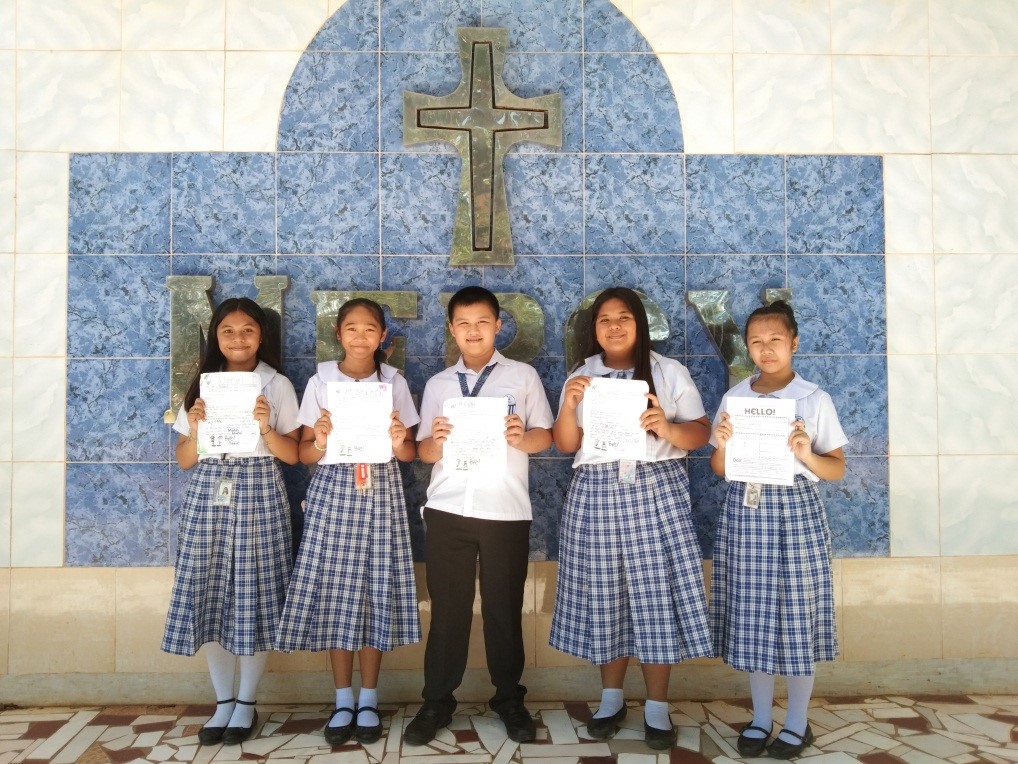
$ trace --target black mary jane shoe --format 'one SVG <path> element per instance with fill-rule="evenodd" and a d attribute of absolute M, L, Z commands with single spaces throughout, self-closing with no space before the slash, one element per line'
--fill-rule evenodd
<path fill-rule="evenodd" d="M 737 741 L 737 749 L 744 757 L 757 757 L 762 755 L 766 749 L 768 740 L 770 739 L 771 731 L 748 723 L 741 731 Z M 749 737 L 745 733 L 751 730 L 763 733 L 763 737 Z"/>
<path fill-rule="evenodd" d="M 645 722 L 645 742 L 651 749 L 658 750 L 667 750 L 675 746 L 677 739 L 677 730 L 673 724 L 668 730 L 659 729 L 651 726 Z"/>
<path fill-rule="evenodd" d="M 794 758 L 800 755 L 814 740 L 814 736 L 810 726 L 807 723 L 804 733 L 800 734 L 786 728 L 782 730 L 778 737 L 773 740 L 767 748 L 767 753 L 771 758 L 785 760 Z M 788 743 L 780 738 L 780 734 L 785 734 L 799 739 L 799 743 Z"/>
<path fill-rule="evenodd" d="M 198 740 L 201 745 L 214 745 L 222 742 L 226 726 L 214 726 L 216 727 L 205 726 L 200 729 L 198 735 Z M 237 702 L 235 698 L 217 701 L 217 705 Z"/>
<path fill-rule="evenodd" d="M 255 710 L 252 719 L 251 723 L 248 727 L 228 726 L 225 730 L 223 736 L 223 743 L 227 745 L 236 745 L 245 741 L 250 738 L 258 721 L 258 717 L 257 710 Z M 236 700 L 238 704 L 251 706 L 255 706 L 255 701 L 250 701 Z"/>
<path fill-rule="evenodd" d="M 339 726 L 330 726 L 328 722 L 323 730 L 323 732 L 326 743 L 332 746 L 341 745 L 349 741 L 353 733 L 356 712 L 353 708 L 341 707 L 334 710 L 330 717 L 329 722 L 339 713 L 346 712 L 350 714 L 351 718 L 350 722 L 345 725 Z"/>
<path fill-rule="evenodd" d="M 373 743 L 380 739 L 382 732 L 382 725 L 380 721 L 377 725 L 367 726 L 357 723 L 354 732 L 354 736 L 358 742 L 365 745 Z M 373 713 L 380 719 L 379 713 L 377 708 L 369 706 L 362 707 L 358 706 L 355 715 L 355 720 L 363 712 L 367 711 Z"/>
<path fill-rule="evenodd" d="M 627 714 L 627 706 L 623 703 L 622 707 L 616 712 L 609 716 L 597 718 L 591 718 L 587 723 L 587 736 L 592 739 L 597 740 L 606 740 L 612 737 L 619 731 L 621 722 L 624 720 Z"/>

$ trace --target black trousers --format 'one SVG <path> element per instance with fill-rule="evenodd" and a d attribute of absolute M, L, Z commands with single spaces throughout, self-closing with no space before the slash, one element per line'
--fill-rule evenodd
<path fill-rule="evenodd" d="M 521 619 L 529 552 L 530 521 L 497 521 L 469 518 L 425 507 L 426 542 L 426 578 L 431 604 L 431 622 L 425 653 L 425 684 L 422 696 L 427 701 L 437 701 L 452 710 L 456 704 L 454 693 L 460 684 L 466 667 L 476 581 L 479 580 L 487 667 L 496 692 L 489 702 L 495 712 L 521 702 L 526 691 L 520 684 L 525 658 Z"/>

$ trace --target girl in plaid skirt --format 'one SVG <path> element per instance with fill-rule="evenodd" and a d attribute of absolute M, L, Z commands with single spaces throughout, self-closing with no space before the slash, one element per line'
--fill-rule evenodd
<path fill-rule="evenodd" d="M 713 562 L 711 612 L 716 652 L 734 668 L 749 673 L 754 719 L 741 733 L 737 744 L 742 755 L 788 759 L 797 756 L 812 742 L 813 734 L 807 722 L 807 708 L 813 686 L 815 661 L 834 659 L 838 653 L 831 572 L 830 538 L 826 517 L 816 486 L 819 480 L 840 480 L 845 472 L 843 448 L 847 441 L 829 395 L 793 372 L 792 361 L 798 346 L 798 329 L 791 306 L 779 300 L 750 314 L 744 335 L 748 350 L 760 373 L 736 385 L 724 396 L 715 424 L 711 465 L 717 475 L 724 477 L 726 445 L 734 433 L 726 406 L 729 397 L 769 397 L 795 400 L 796 419 L 790 426 L 788 445 L 795 456 L 794 483 L 790 487 L 731 482 L 717 529 Z M 775 674 L 787 676 L 788 707 L 783 729 L 770 744 Z"/>
<path fill-rule="evenodd" d="M 292 551 L 288 501 L 277 459 L 293 465 L 297 460 L 297 400 L 291 382 L 282 374 L 277 342 L 269 334 L 269 324 L 261 307 L 246 297 L 225 300 L 212 314 L 207 348 L 173 427 L 179 434 L 175 454 L 180 467 L 192 471 L 180 517 L 175 578 L 162 646 L 166 652 L 192 656 L 203 645 L 217 701 L 217 711 L 198 734 L 202 744 L 243 742 L 251 734 L 256 723 L 255 698 L 284 601 Z M 254 452 L 199 455 L 197 435 L 206 414 L 205 402 L 199 397 L 201 374 L 209 372 L 255 372 L 263 387 L 252 413 L 261 434 Z M 238 658 L 240 668 L 238 690 L 233 692 Z"/>
<path fill-rule="evenodd" d="M 406 381 L 395 368 L 384 363 L 387 353 L 380 347 L 387 334 L 383 310 L 375 301 L 357 297 L 339 308 L 335 333 L 345 353 L 343 360 L 322 363 L 306 388 L 300 411 L 301 434 L 300 457 L 305 464 L 317 464 L 325 455 L 327 439 L 333 428 L 327 394 L 327 382 L 370 382 L 391 384 L 394 408 L 388 428 L 393 457 L 385 464 L 319 464 L 307 492 L 304 534 L 293 571 L 276 642 L 278 650 L 329 650 L 336 691 L 336 707 L 324 730 L 326 742 L 337 746 L 353 737 L 366 745 L 379 739 L 382 730 L 377 707 L 377 683 L 383 651 L 421 640 L 406 506 L 398 461 L 412 462 L 417 451 L 412 429 L 419 421 Z M 361 687 L 356 703 L 352 689 L 353 653 L 358 652 Z"/>
<path fill-rule="evenodd" d="M 589 358 L 567 378 L 553 432 L 555 445 L 563 452 L 578 452 L 561 520 L 558 583 L 549 644 L 556 648 L 599 665 L 603 688 L 600 707 L 587 725 L 588 736 L 604 740 L 615 733 L 626 714 L 622 686 L 630 656 L 639 658 L 646 685 L 645 734 L 648 745 L 662 750 L 675 744 L 675 731 L 669 716 L 667 694 L 671 665 L 685 659 L 712 655 L 702 571 L 702 556 L 692 524 L 688 477 L 679 459 L 707 442 L 710 427 L 698 393 L 685 367 L 652 351 L 648 319 L 638 293 L 618 286 L 599 293 L 591 309 Z M 644 380 L 649 386 L 647 409 L 640 414 L 639 424 L 646 433 L 646 459 L 629 461 L 608 457 L 584 436 L 583 399 L 595 376 Z"/>

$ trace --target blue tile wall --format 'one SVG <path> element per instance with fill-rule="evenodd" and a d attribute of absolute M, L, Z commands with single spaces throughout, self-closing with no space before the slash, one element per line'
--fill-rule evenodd
<path fill-rule="evenodd" d="M 174 558 L 178 507 L 188 475 L 172 463 L 172 436 L 161 420 L 169 398 L 169 275 L 211 275 L 215 303 L 231 295 L 255 296 L 254 276 L 280 274 L 291 280 L 284 298 L 284 367 L 300 393 L 315 370 L 314 290 L 409 290 L 419 294 L 417 317 L 392 321 L 391 332 L 407 340 L 407 379 L 415 395 L 444 364 L 445 315 L 438 296 L 470 283 L 530 295 L 543 304 L 546 340 L 533 363 L 555 408 L 566 371 L 562 340 L 565 320 L 585 295 L 615 283 L 638 287 L 656 301 L 670 320 L 670 336 L 656 348 L 686 364 L 711 416 L 727 386 L 727 370 L 684 298 L 689 289 L 728 289 L 730 310 L 740 325 L 768 287 L 791 287 L 802 332 L 796 368 L 831 392 L 850 440 L 846 480 L 823 486 L 836 553 L 845 557 L 888 554 L 887 395 L 882 158 L 875 156 L 686 156 L 680 119 L 668 78 L 644 39 L 608 0 L 348 0 L 320 29 L 293 72 L 281 109 L 276 153 L 76 154 L 70 160 L 67 435 L 67 559 L 69 565 L 166 565 Z M 563 146 L 516 145 L 504 162 L 517 263 L 512 267 L 448 267 L 448 256 L 461 160 L 447 143 L 402 146 L 403 90 L 448 95 L 461 79 L 454 28 L 480 24 L 506 25 L 511 35 L 503 75 L 508 88 L 522 97 L 563 93 Z M 552 449 L 532 459 L 532 559 L 555 559 L 562 497 L 571 477 L 570 458 Z M 706 556 L 712 551 L 714 527 L 726 484 L 711 474 L 705 447 L 688 458 L 696 529 Z M 430 470 L 418 461 L 403 470 L 415 557 L 422 556 L 423 529 L 418 515 Z M 293 504 L 298 503 L 308 475 L 299 469 L 286 473 Z M 502 343 L 515 336 L 515 320 L 503 315 Z"/>

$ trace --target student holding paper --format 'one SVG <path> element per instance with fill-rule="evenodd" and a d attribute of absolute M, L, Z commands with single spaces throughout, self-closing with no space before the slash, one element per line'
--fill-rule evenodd
<path fill-rule="evenodd" d="M 716 533 L 713 563 L 711 611 L 716 653 L 737 670 L 748 672 L 754 716 L 738 737 L 738 749 L 745 756 L 767 755 L 781 760 L 796 757 L 814 740 L 807 719 L 807 709 L 813 686 L 815 662 L 832 660 L 838 655 L 831 569 L 830 533 L 817 485 L 820 480 L 841 480 L 846 467 L 842 448 L 847 442 L 829 394 L 794 373 L 791 362 L 799 344 L 797 323 L 791 307 L 781 299 L 750 314 L 744 334 L 749 353 L 760 372 L 727 391 L 715 420 L 711 465 L 715 473 L 724 478 L 726 449 L 739 432 L 734 431 L 728 405 L 729 398 L 761 398 L 762 409 L 768 399 L 793 399 L 796 417 L 788 423 L 788 447 L 795 456 L 792 486 L 731 482 Z M 776 674 L 787 676 L 788 706 L 783 729 L 771 743 L 774 680 Z"/>
<path fill-rule="evenodd" d="M 709 426 L 700 397 L 684 365 L 652 351 L 648 319 L 640 297 L 632 289 L 617 287 L 601 291 L 591 308 L 590 356 L 567 378 L 553 430 L 555 444 L 562 452 L 577 454 L 561 520 L 558 582 L 550 639 L 552 647 L 599 665 L 603 688 L 600 706 L 587 725 L 588 736 L 602 741 L 616 733 L 627 712 L 622 687 L 630 656 L 639 658 L 649 697 L 645 706 L 645 740 L 651 748 L 666 749 L 675 744 L 676 732 L 670 720 L 667 696 L 671 665 L 683 660 L 712 655 L 700 551 L 692 522 L 688 479 L 680 458 L 708 442 Z M 647 390 L 644 401 L 623 425 L 645 430 L 642 459 L 621 458 L 603 444 L 613 439 L 593 436 L 594 394 L 603 381 L 642 380 Z"/>
<path fill-rule="evenodd" d="M 528 485 L 529 455 L 550 447 L 552 414 L 538 373 L 527 364 L 507 359 L 495 349 L 495 339 L 501 325 L 497 296 L 480 286 L 461 288 L 448 302 L 449 329 L 462 355 L 455 365 L 433 376 L 426 385 L 421 404 L 422 421 L 418 435 L 421 460 L 434 465 L 423 515 L 426 526 L 427 582 L 431 603 L 431 624 L 426 647 L 422 707 L 404 731 L 405 742 L 420 746 L 432 740 L 439 729 L 448 725 L 457 703 L 454 694 L 462 679 L 466 664 L 478 565 L 487 667 L 496 692 L 488 703 L 505 725 L 508 737 L 523 743 L 535 739 L 535 724 L 524 704 L 525 687 L 520 684 L 525 660 L 521 618 L 528 563 L 531 509 Z M 499 400 L 493 412 L 478 406 L 467 412 L 474 418 L 494 419 L 495 437 L 504 437 L 505 457 L 497 464 L 491 454 L 475 460 L 468 454 L 451 459 L 444 449 L 455 450 L 456 428 L 468 429 L 466 417 L 456 417 L 466 398 Z"/>
<path fill-rule="evenodd" d="M 257 721 L 256 690 L 274 640 L 276 628 L 284 602 L 292 552 L 289 505 L 277 459 L 293 465 L 297 460 L 297 399 L 291 382 L 283 375 L 277 346 L 266 338 L 268 326 L 264 310 L 248 298 L 230 298 L 221 303 L 211 317 L 208 345 L 172 428 L 178 432 L 176 459 L 181 468 L 192 471 L 180 515 L 175 577 L 162 646 L 163 651 L 192 656 L 203 645 L 217 701 L 217 711 L 197 735 L 201 744 L 238 744 L 250 736 Z M 199 453 L 199 434 L 206 418 L 215 419 L 215 412 L 199 396 L 202 375 L 222 372 L 254 372 L 261 381 L 261 391 L 251 413 L 259 428 L 255 450 L 243 453 Z M 238 691 L 233 689 L 239 655 Z"/>
<path fill-rule="evenodd" d="M 397 460 L 411 462 L 417 453 L 412 430 L 419 420 L 407 383 L 397 369 L 384 363 L 386 355 L 381 345 L 387 334 L 383 308 L 371 299 L 356 298 L 344 303 L 337 315 L 336 334 L 345 354 L 343 360 L 323 362 L 309 381 L 300 408 L 301 437 L 300 458 L 306 465 L 318 464 L 307 492 L 304 534 L 293 571 L 275 646 L 281 651 L 328 650 L 335 684 L 335 709 L 324 729 L 325 740 L 333 746 L 345 743 L 352 737 L 365 745 L 379 740 L 382 730 L 377 701 L 377 684 L 383 652 L 421 640 L 406 504 Z M 372 463 L 343 457 L 344 449 L 330 449 L 331 442 L 342 437 L 346 443 L 375 441 L 382 436 L 385 454 L 372 455 Z M 336 403 L 357 409 L 367 409 L 381 391 L 386 408 L 374 422 L 365 421 L 364 412 L 339 409 Z M 353 653 L 358 652 L 361 686 L 356 702 L 352 687 Z M 333 451 L 340 452 L 335 461 L 326 457 Z M 348 427 L 359 427 L 359 432 L 342 432 Z"/>

